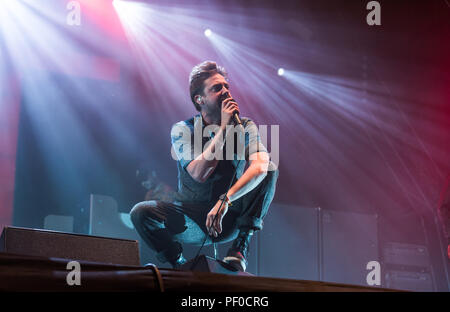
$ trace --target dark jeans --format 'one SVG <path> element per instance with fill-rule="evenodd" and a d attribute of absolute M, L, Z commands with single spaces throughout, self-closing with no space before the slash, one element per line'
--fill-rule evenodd
<path fill-rule="evenodd" d="M 268 171 L 266 177 L 250 192 L 233 202 L 222 221 L 222 232 L 216 239 L 207 235 L 206 222 L 207 215 L 219 199 L 209 202 L 190 203 L 182 202 L 169 202 L 153 200 L 141 202 L 135 205 L 130 213 L 132 221 L 137 231 L 142 238 L 151 248 L 157 252 L 157 258 L 162 262 L 175 260 L 182 251 L 182 243 L 201 245 L 207 236 L 206 245 L 215 242 L 227 242 L 236 238 L 240 230 L 261 230 L 263 226 L 263 219 L 267 213 L 275 193 L 278 171 Z"/>

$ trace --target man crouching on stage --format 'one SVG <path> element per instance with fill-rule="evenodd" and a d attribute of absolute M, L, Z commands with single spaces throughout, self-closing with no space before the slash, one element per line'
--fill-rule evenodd
<path fill-rule="evenodd" d="M 239 156 L 234 138 L 235 134 L 230 129 L 235 122 L 234 113 L 239 113 L 239 106 L 231 96 L 225 70 L 214 62 L 206 61 L 194 67 L 189 78 L 191 99 L 199 114 L 185 121 L 180 121 L 173 126 L 171 131 L 172 151 L 176 156 L 178 172 L 178 191 L 172 201 L 164 201 L 152 200 L 139 203 L 130 211 L 131 219 L 138 233 L 149 246 L 157 252 L 157 258 L 163 262 L 169 262 L 175 269 L 187 261 L 182 254 L 182 243 L 201 245 L 205 238 L 209 235 L 206 243 L 234 241 L 224 260 L 237 270 L 245 271 L 247 266 L 248 249 L 250 240 L 255 231 L 262 229 L 263 221 L 274 196 L 278 174 L 276 167 L 270 160 L 266 147 L 262 144 L 256 124 L 248 118 L 241 118 L 243 129 L 241 139 L 246 154 Z M 247 160 L 250 164 L 244 172 Z M 200 148 L 196 147 L 195 142 L 200 143 Z"/>

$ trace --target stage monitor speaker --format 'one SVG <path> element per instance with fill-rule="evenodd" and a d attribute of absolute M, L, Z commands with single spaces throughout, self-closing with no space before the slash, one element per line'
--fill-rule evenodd
<path fill-rule="evenodd" d="M 139 256 L 139 249 L 137 241 L 93 236 L 52 231 L 37 229 L 32 229 L 8 226 L 4 228 L 0 238 L 0 251 L 15 254 L 39 256 L 71 259 L 125 265 L 140 265 Z"/>

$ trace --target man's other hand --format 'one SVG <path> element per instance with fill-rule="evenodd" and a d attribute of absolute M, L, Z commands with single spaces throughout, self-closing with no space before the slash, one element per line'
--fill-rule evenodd
<path fill-rule="evenodd" d="M 208 231 L 208 235 L 216 237 L 222 232 L 222 220 L 228 210 L 228 204 L 225 200 L 223 204 L 222 205 L 222 200 L 219 200 L 215 205 L 210 211 L 207 216 L 206 223 L 206 227 Z M 220 207 L 220 212 L 219 210 Z"/>

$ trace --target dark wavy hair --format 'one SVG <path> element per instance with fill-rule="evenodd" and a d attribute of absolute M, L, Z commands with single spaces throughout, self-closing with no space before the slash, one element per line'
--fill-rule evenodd
<path fill-rule="evenodd" d="M 189 85 L 191 101 L 192 101 L 197 111 L 201 111 L 199 104 L 195 102 L 195 96 L 201 94 L 199 95 L 203 95 L 204 89 L 204 81 L 210 77 L 218 73 L 222 75 L 227 80 L 227 74 L 224 68 L 216 64 L 216 62 L 210 61 L 205 61 L 193 67 L 190 74 L 189 79 Z"/>

